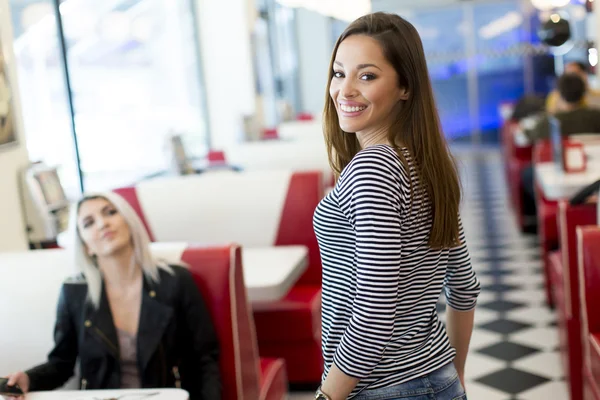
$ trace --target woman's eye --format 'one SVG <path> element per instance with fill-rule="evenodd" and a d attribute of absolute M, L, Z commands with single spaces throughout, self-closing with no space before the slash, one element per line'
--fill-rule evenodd
<path fill-rule="evenodd" d="M 92 224 L 93 226 L 93 221 L 87 220 L 89 221 L 85 221 L 83 224 L 83 228 L 87 228 L 91 226 Z"/>
<path fill-rule="evenodd" d="M 361 80 L 365 80 L 367 81 L 375 79 L 377 77 L 373 74 L 367 73 L 368 74 L 363 74 L 360 78 Z"/>
<path fill-rule="evenodd" d="M 334 71 L 333 77 L 334 76 L 336 78 L 343 78 L 343 73 L 338 71 Z"/>

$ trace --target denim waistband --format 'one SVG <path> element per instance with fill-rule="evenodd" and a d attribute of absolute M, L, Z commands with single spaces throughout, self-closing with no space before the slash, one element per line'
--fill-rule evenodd
<path fill-rule="evenodd" d="M 453 363 L 451 362 L 446 365 L 433 372 L 398 385 L 368 390 L 364 390 L 352 399 L 355 400 L 369 400 L 397 398 L 431 394 L 440 392 L 446 389 L 456 382 L 458 375 Z"/>

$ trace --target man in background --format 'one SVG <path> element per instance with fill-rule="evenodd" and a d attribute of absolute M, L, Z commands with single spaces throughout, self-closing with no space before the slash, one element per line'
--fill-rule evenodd
<path fill-rule="evenodd" d="M 600 109 L 589 107 L 585 105 L 585 99 L 587 86 L 584 80 L 577 74 L 565 74 L 558 79 L 558 88 L 560 108 L 553 115 L 559 120 L 561 128 L 561 135 L 566 136 L 574 134 L 600 134 Z M 544 115 L 531 129 L 523 130 L 530 142 L 535 142 L 541 139 L 545 139 L 550 137 L 550 124 L 548 118 Z"/>
<path fill-rule="evenodd" d="M 570 62 L 565 65 L 565 75 L 572 74 L 578 75 L 583 81 L 585 85 L 585 92 L 586 92 L 581 101 L 581 105 L 589 105 L 589 103 L 598 104 L 600 99 L 600 92 L 590 88 L 589 87 L 587 66 L 581 62 Z M 558 88 L 557 88 L 548 95 L 546 102 L 546 111 L 551 114 L 558 112 L 563 111 L 566 105 L 562 100 Z"/>

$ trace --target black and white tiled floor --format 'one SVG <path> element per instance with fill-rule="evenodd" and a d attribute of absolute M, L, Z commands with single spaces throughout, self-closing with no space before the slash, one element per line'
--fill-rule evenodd
<path fill-rule="evenodd" d="M 545 305 L 543 285 L 542 266 L 535 236 L 520 234 L 510 210 L 499 152 L 487 150 L 483 155 L 472 152 L 457 152 L 460 166 L 464 193 L 462 217 L 473 264 L 483 287 L 475 316 L 475 323 L 466 370 L 466 387 L 469 400 L 567 400 L 568 395 L 558 351 L 558 339 L 554 314 Z M 291 400 L 308 400 L 315 397 L 306 392 L 290 394 Z M 444 319 L 445 307 L 441 302 L 439 308 L 440 316 Z"/>

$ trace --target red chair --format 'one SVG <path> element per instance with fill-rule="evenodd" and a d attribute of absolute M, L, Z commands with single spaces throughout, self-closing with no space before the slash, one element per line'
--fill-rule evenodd
<path fill-rule="evenodd" d="M 559 333 L 563 363 L 566 377 L 569 382 L 571 399 L 582 399 L 582 377 L 581 322 L 580 302 L 577 248 L 577 228 L 583 225 L 597 225 L 597 215 L 596 204 L 570 205 L 568 201 L 562 199 L 558 204 L 558 225 L 560 236 L 560 250 L 550 252 L 548 256 L 550 283 L 549 282 L 553 297 L 553 303 L 556 307 Z"/>
<path fill-rule="evenodd" d="M 546 199 L 539 185 L 536 180 L 534 189 L 536 194 L 536 201 L 538 228 L 538 235 L 539 235 L 542 259 L 544 264 L 544 272 L 546 288 L 547 303 L 553 306 L 552 297 L 550 275 L 551 266 L 549 256 L 550 252 L 557 249 L 558 245 L 558 236 L 557 217 L 558 205 L 557 201 Z M 552 150 L 550 140 L 544 140 L 534 144 L 533 155 L 533 164 L 552 161 Z"/>
<path fill-rule="evenodd" d="M 582 318 L 583 368 L 583 400 L 600 400 L 600 314 L 598 310 L 600 306 L 600 227 L 595 227 L 581 227 L 577 228 L 579 278 L 581 283 L 580 287 Z"/>
<path fill-rule="evenodd" d="M 241 251 L 239 246 L 230 246 L 210 248 L 188 247 L 181 256 L 181 261 L 187 264 L 210 310 L 220 342 L 220 358 L 223 396 L 223 400 L 281 400 L 287 398 L 287 383 L 284 360 L 278 359 L 259 359 L 253 318 L 246 298 L 241 259 Z"/>
<path fill-rule="evenodd" d="M 314 120 L 314 116 L 310 113 L 306 112 L 300 112 L 299 114 L 298 112 L 296 119 L 299 121 L 310 121 Z"/>

